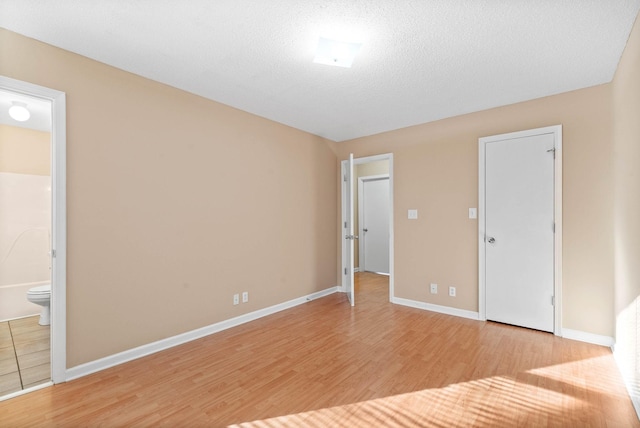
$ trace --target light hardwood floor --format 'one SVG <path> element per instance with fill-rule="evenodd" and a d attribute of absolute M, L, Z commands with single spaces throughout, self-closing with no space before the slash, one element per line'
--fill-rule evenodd
<path fill-rule="evenodd" d="M 387 277 L 365 273 L 358 275 L 356 308 L 349 307 L 343 294 L 338 293 L 223 332 L 70 382 L 0 402 L 0 426 L 190 426 L 297 427 L 466 426 L 491 427 L 499 426 L 618 427 L 640 426 L 609 349 L 556 337 L 550 334 L 488 322 L 480 322 L 389 304 Z"/>

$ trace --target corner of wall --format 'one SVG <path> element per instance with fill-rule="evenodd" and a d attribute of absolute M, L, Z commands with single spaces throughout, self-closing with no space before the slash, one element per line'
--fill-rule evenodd
<path fill-rule="evenodd" d="M 613 118 L 614 172 L 613 218 L 614 260 L 614 286 L 615 346 L 614 355 L 636 411 L 640 418 L 640 353 L 638 348 L 640 332 L 640 267 L 638 263 L 640 256 L 640 218 L 637 214 L 640 209 L 640 173 L 638 167 L 640 163 L 640 105 L 640 21 L 637 17 L 612 82 L 613 88 L 612 106 Z"/>

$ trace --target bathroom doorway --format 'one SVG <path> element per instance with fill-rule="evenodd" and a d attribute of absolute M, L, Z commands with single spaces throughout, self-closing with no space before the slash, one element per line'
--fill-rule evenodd
<path fill-rule="evenodd" d="M 65 329 L 66 260 L 65 145 L 65 98 L 63 93 L 0 76 L 0 213 L 0 334 L 0 400 L 8 398 L 65 380 Z"/>

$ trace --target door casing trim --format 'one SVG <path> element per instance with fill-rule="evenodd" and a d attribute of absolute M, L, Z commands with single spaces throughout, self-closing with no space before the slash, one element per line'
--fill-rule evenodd
<path fill-rule="evenodd" d="M 479 319 L 486 321 L 486 301 L 485 264 L 486 260 L 485 249 L 485 238 L 486 234 L 485 225 L 485 156 L 486 144 L 493 142 L 533 136 L 544 134 L 553 134 L 555 143 L 554 188 L 554 220 L 555 224 L 554 245 L 554 334 L 562 337 L 562 125 L 551 126 L 516 132 L 483 137 L 479 138 L 479 149 L 478 164 L 479 168 L 478 213 L 478 253 L 479 257 L 478 264 L 478 307 Z"/>

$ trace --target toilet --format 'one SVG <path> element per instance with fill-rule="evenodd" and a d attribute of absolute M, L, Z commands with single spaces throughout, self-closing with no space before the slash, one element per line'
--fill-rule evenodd
<path fill-rule="evenodd" d="M 27 293 L 27 300 L 31 302 L 39 305 L 43 307 L 40 315 L 39 324 L 45 326 L 50 324 L 50 309 L 51 287 L 50 283 L 45 285 L 37 286 L 29 289 Z"/>

